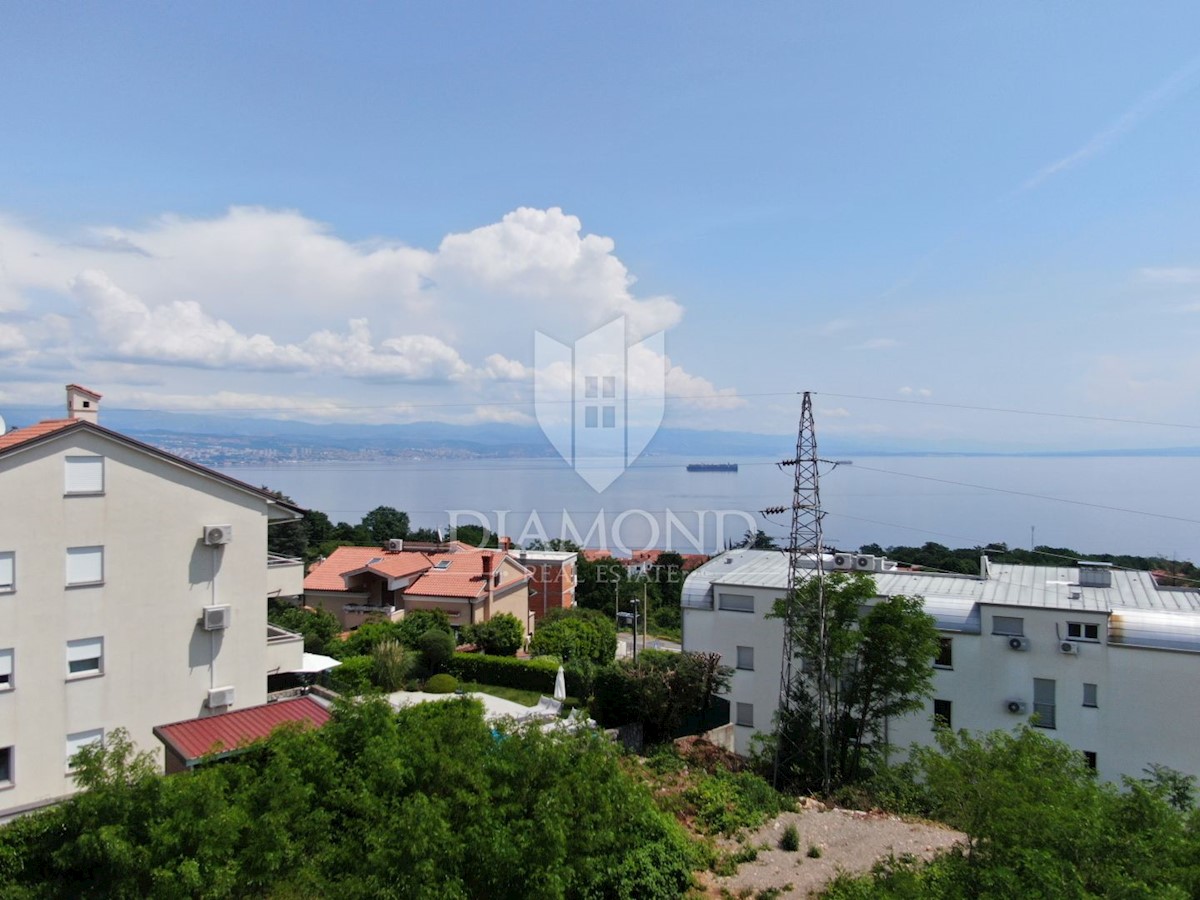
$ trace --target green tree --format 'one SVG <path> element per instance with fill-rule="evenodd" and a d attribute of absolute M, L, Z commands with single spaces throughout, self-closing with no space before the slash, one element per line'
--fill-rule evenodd
<path fill-rule="evenodd" d="M 596 672 L 593 711 L 598 722 L 605 727 L 641 722 L 646 742 L 659 742 L 673 737 L 687 716 L 704 712 L 716 694 L 728 691 L 733 668 L 721 665 L 719 654 L 646 650 L 640 654 L 636 663 L 624 659 Z"/>
<path fill-rule="evenodd" d="M 484 654 L 499 656 L 514 656 L 525 643 L 525 628 L 519 619 L 509 613 L 501 613 L 494 616 L 486 622 L 464 628 L 463 639 L 467 642 L 477 644 Z"/>
<path fill-rule="evenodd" d="M 739 546 L 749 549 L 756 550 L 776 550 L 780 549 L 775 538 L 767 535 L 763 530 L 747 530 Z"/>
<path fill-rule="evenodd" d="M 308 533 L 303 520 L 291 522 L 284 522 L 272 525 L 268 528 L 267 543 L 267 552 L 281 556 L 305 559 L 309 544 Z M 261 489 L 269 493 L 278 500 L 290 504 L 295 505 L 293 500 L 281 492 L 262 486 Z"/>
<path fill-rule="evenodd" d="M 469 523 L 456 526 L 451 535 L 451 539 L 456 540 L 473 547 L 480 548 L 498 548 L 498 537 L 483 526 Z"/>
<path fill-rule="evenodd" d="M 431 675 L 444 671 L 454 652 L 455 642 L 451 635 L 437 628 L 432 628 L 420 636 L 417 643 L 426 669 Z"/>
<path fill-rule="evenodd" d="M 917 710 L 932 692 L 933 662 L 938 650 L 938 634 L 933 618 L 924 613 L 920 598 L 890 597 L 875 601 L 875 582 L 868 574 L 835 572 L 806 582 L 793 600 L 792 639 L 799 665 L 794 666 L 791 709 L 778 723 L 777 751 L 780 775 L 808 789 L 819 787 L 827 792 L 835 785 L 862 777 L 865 749 L 880 742 L 885 719 Z M 776 602 L 772 616 L 786 618 L 786 598 Z"/>
<path fill-rule="evenodd" d="M 371 541 L 381 544 L 390 539 L 397 538 L 402 539 L 408 536 L 410 523 L 408 514 L 389 506 L 379 506 L 367 513 L 363 518 L 361 524 L 368 534 Z"/>
<path fill-rule="evenodd" d="M 335 643 L 341 630 L 340 624 L 334 615 L 324 610 L 317 610 L 270 602 L 268 606 L 268 622 L 286 630 L 301 634 L 304 638 L 304 648 L 306 652 L 324 654 Z"/>
<path fill-rule="evenodd" d="M 626 568 L 617 560 L 608 558 L 590 561 L 581 555 L 578 560 L 575 598 L 578 607 L 600 611 L 611 618 L 615 615 L 618 592 L 622 602 L 622 609 L 628 610 L 630 595 L 629 580 Z M 640 598 L 640 589 L 637 594 Z"/>
<path fill-rule="evenodd" d="M 584 661 L 597 664 L 607 664 L 615 658 L 617 638 L 616 629 L 611 619 L 595 610 L 575 608 L 569 609 L 553 610 L 539 622 L 530 644 L 530 651 L 533 656 L 556 656 L 565 662 L 572 661 Z"/>

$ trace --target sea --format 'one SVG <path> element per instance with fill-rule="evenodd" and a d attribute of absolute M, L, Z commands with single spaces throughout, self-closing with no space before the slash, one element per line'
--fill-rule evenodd
<path fill-rule="evenodd" d="M 368 510 L 385 504 L 408 512 L 413 526 L 448 529 L 458 524 L 480 524 L 519 543 L 557 537 L 627 556 L 633 550 L 656 547 L 707 554 L 741 540 L 747 531 L 761 530 L 785 543 L 791 513 L 761 515 L 761 510 L 792 504 L 793 471 L 765 458 L 694 459 L 649 456 L 638 460 L 604 491 L 597 492 L 565 462 L 556 458 L 443 460 L 429 459 L 377 462 L 309 462 L 229 467 L 222 471 L 240 480 L 282 491 L 303 507 L 324 511 L 333 521 L 357 523 Z M 1184 560 L 1200 558 L 1200 458 L 1137 456 L 859 456 L 822 465 L 819 485 L 825 546 L 853 550 L 862 545 L 913 546 L 931 542 L 962 548 L 1002 541 L 1012 547 L 1050 546 L 1090 553 L 1124 553 Z M 687 462 L 737 462 L 737 472 L 687 472 Z"/>

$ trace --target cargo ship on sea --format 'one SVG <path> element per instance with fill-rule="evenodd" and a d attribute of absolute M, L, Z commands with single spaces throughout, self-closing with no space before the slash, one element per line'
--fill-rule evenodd
<path fill-rule="evenodd" d="M 686 466 L 687 472 L 732 472 L 736 473 L 738 470 L 738 464 L 734 463 L 691 463 Z"/>

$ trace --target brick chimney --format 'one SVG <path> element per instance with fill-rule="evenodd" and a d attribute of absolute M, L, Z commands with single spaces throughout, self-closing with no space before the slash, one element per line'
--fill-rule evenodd
<path fill-rule="evenodd" d="M 68 384 L 66 388 L 67 410 L 67 418 L 76 419 L 98 423 L 99 402 L 102 395 L 76 384 Z"/>

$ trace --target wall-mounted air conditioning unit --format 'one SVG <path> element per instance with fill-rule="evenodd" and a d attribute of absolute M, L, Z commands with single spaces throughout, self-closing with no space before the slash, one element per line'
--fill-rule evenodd
<path fill-rule="evenodd" d="M 860 571 L 875 571 L 875 557 L 872 555 L 858 555 L 854 557 L 854 569 Z"/>
<path fill-rule="evenodd" d="M 839 570 L 850 570 L 854 568 L 854 555 L 847 553 L 835 553 L 833 556 L 833 563 L 835 568 Z"/>
<path fill-rule="evenodd" d="M 208 707 L 213 709 L 218 708 L 232 706 L 234 702 L 235 689 L 231 686 L 209 689 L 207 703 Z"/>
<path fill-rule="evenodd" d="M 203 531 L 203 539 L 205 544 L 211 546 L 227 544 L 231 542 L 232 536 L 232 526 L 227 524 L 222 525 L 205 525 Z"/>
<path fill-rule="evenodd" d="M 390 552 L 399 552 L 403 551 L 403 539 L 388 539 L 386 542 L 386 550 Z"/>
<path fill-rule="evenodd" d="M 1069 641 L 1062 641 L 1059 645 L 1059 651 L 1064 654 L 1073 655 L 1077 655 L 1079 652 L 1079 647 L 1077 643 Z"/>
<path fill-rule="evenodd" d="M 1030 649 L 1031 643 L 1029 639 L 1024 637 L 1014 636 L 1008 639 L 1008 644 L 1009 648 L 1015 651 L 1026 651 Z"/>
<path fill-rule="evenodd" d="M 206 631 L 217 631 L 229 628 L 231 624 L 232 610 L 231 606 L 225 605 L 204 607 L 203 614 L 203 626 Z"/>
<path fill-rule="evenodd" d="M 1027 712 L 1027 703 L 1020 700 L 1010 700 L 1005 702 L 1005 708 L 1009 714 L 1023 714 Z"/>

